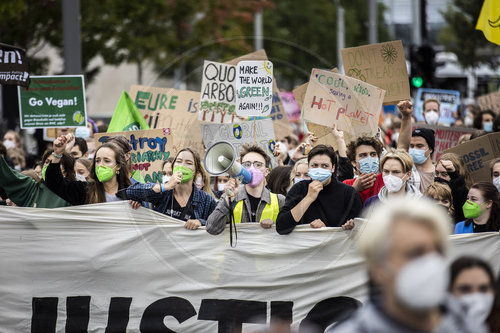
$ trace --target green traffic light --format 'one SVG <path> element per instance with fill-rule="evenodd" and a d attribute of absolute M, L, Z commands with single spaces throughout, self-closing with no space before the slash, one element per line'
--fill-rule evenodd
<path fill-rule="evenodd" d="M 418 76 L 419 77 L 413 77 L 412 80 L 412 84 L 414 87 L 419 88 L 423 85 L 423 78 Z"/>

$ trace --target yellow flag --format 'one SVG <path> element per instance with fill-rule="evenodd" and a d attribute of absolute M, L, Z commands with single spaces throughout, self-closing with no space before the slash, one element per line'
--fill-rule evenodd
<path fill-rule="evenodd" d="M 482 7 L 478 21 L 476 26 L 476 30 L 482 30 L 485 36 L 490 42 L 500 45 L 500 0 L 485 0 Z"/>

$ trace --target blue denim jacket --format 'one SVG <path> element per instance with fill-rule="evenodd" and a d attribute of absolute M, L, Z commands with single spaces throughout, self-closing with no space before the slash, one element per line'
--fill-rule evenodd
<path fill-rule="evenodd" d="M 148 201 L 154 205 L 154 210 L 164 214 L 166 214 L 167 209 L 173 194 L 173 190 L 157 193 L 152 189 L 155 183 L 136 183 L 127 188 L 127 198 L 136 201 Z M 204 227 L 206 220 L 216 207 L 216 203 L 215 199 L 205 192 L 201 191 L 197 187 L 193 185 L 192 205 L 195 217 L 197 219 L 201 222 Z"/>

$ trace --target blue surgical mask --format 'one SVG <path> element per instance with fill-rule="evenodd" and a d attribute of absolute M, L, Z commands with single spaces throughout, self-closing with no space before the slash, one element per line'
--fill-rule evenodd
<path fill-rule="evenodd" d="M 483 123 L 483 129 L 487 132 L 493 132 L 493 122 L 485 122 L 487 123 Z"/>
<path fill-rule="evenodd" d="M 413 160 L 415 164 L 422 164 L 426 161 L 428 157 L 426 156 L 425 155 L 426 150 L 423 150 L 414 148 L 410 148 L 409 151 L 409 153 Z"/>
<path fill-rule="evenodd" d="M 359 161 L 360 169 L 358 170 L 362 173 L 376 173 L 379 169 L 379 162 L 378 158 L 372 157 L 367 157 L 360 160 Z"/>
<path fill-rule="evenodd" d="M 294 180 L 294 184 L 295 184 L 301 181 L 308 180 L 307 178 L 303 178 L 295 177 Z"/>
<path fill-rule="evenodd" d="M 89 138 L 90 134 L 90 129 L 86 127 L 77 127 L 75 131 L 75 137 L 83 138 L 84 139 Z"/>
<path fill-rule="evenodd" d="M 317 180 L 321 182 L 323 182 L 329 179 L 332 175 L 332 174 L 331 170 L 320 168 L 311 168 L 313 169 L 309 169 L 308 174 L 312 179 L 313 180 Z"/>

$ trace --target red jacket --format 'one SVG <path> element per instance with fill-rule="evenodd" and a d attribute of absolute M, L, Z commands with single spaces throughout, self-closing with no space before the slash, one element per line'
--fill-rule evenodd
<path fill-rule="evenodd" d="M 363 203 L 370 197 L 378 194 L 380 190 L 384 185 L 383 178 L 381 173 L 379 173 L 376 177 L 376 179 L 373 186 L 359 193 L 362 199 Z M 355 179 L 347 179 L 342 182 L 348 185 L 353 186 Z"/>

